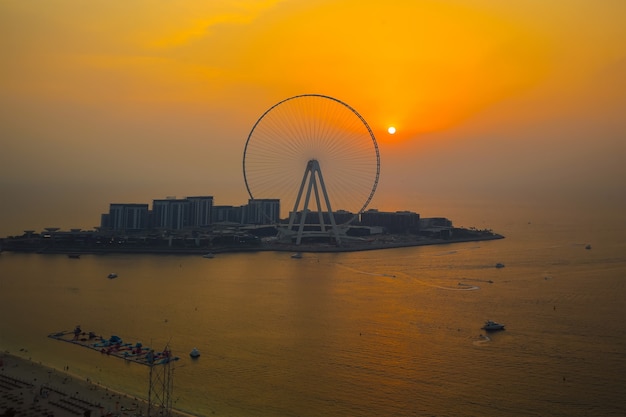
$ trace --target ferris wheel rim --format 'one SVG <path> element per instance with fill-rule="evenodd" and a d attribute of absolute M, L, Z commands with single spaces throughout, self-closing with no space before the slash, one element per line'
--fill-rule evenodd
<path fill-rule="evenodd" d="M 276 103 L 270 107 L 257 119 L 249 133 L 244 148 L 242 163 L 244 181 L 248 194 L 251 199 L 255 199 L 248 179 L 248 175 L 246 169 L 246 158 L 250 141 L 256 129 L 263 119 L 275 109 L 285 103 L 295 99 L 307 97 L 314 97 L 331 100 L 346 108 L 356 116 L 366 129 L 374 149 L 376 162 L 376 168 L 373 183 L 368 196 L 359 210 L 353 214 L 357 215 L 365 211 L 373 198 L 379 182 L 380 172 L 380 151 L 374 134 L 368 123 L 358 111 L 343 101 L 331 96 L 315 93 L 307 93 L 293 96 L 284 99 Z"/>

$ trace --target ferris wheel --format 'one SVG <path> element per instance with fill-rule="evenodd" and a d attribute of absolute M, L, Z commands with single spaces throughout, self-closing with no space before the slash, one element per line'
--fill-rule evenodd
<path fill-rule="evenodd" d="M 248 193 L 252 199 L 278 198 L 281 203 L 281 218 L 290 210 L 292 214 L 300 209 L 299 204 L 304 202 L 303 211 L 309 210 L 308 203 L 317 203 L 318 212 L 323 208 L 332 216 L 332 212 L 340 210 L 358 215 L 365 210 L 373 197 L 378 183 L 380 171 L 380 159 L 378 146 L 373 133 L 364 118 L 354 109 L 342 101 L 328 96 L 316 94 L 306 94 L 287 98 L 270 107 L 255 123 L 247 139 L 243 156 L 243 174 Z"/>

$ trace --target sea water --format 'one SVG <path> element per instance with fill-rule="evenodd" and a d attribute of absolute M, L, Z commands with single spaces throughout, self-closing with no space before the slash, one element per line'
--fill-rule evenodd
<path fill-rule="evenodd" d="M 168 345 L 180 359 L 173 364 L 173 407 L 198 415 L 235 416 L 521 416 L 626 416 L 626 309 L 624 305 L 626 274 L 626 225 L 619 212 L 593 214 L 530 206 L 505 207 L 486 206 L 456 207 L 449 216 L 457 225 L 487 227 L 507 237 L 501 240 L 346 253 L 304 253 L 302 259 L 292 259 L 289 253 L 270 252 L 219 254 L 211 260 L 197 256 L 119 255 L 85 255 L 73 260 L 65 255 L 0 253 L 0 349 L 60 369 L 136 396 L 147 398 L 149 376 L 147 367 L 47 337 L 50 333 L 73 329 L 76 325 L 105 337 L 113 335 L 160 350 Z M 506 324 L 505 331 L 487 333 L 480 328 L 488 318 Z M 196 346 L 202 355 L 194 361 L 187 354 Z M 112 271 L 119 277 L 107 279 Z"/>

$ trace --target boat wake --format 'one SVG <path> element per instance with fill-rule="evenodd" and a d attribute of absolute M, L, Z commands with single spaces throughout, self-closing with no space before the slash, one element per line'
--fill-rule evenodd
<path fill-rule="evenodd" d="M 338 263 L 337 265 L 343 268 L 351 271 L 357 273 L 365 275 L 378 276 L 394 278 L 396 278 L 396 274 L 381 273 L 369 272 L 360 270 L 346 266 L 342 264 Z"/>
<path fill-rule="evenodd" d="M 423 281 L 405 273 L 400 273 L 403 275 L 409 280 L 416 282 L 422 285 L 434 288 L 439 289 L 450 291 L 473 291 L 478 290 L 481 288 L 475 285 L 465 284 L 461 282 L 458 282 L 457 286 L 451 287 L 453 286 L 444 286 L 433 283 Z"/>
<path fill-rule="evenodd" d="M 434 284 L 427 283 L 423 281 L 419 280 L 414 280 L 416 281 L 423 285 L 439 289 L 447 290 L 452 291 L 473 291 L 481 289 L 479 288 L 481 287 L 477 286 L 466 284 L 459 282 L 456 287 L 442 286 Z"/>
<path fill-rule="evenodd" d="M 433 253 L 433 256 L 441 256 L 454 255 L 463 252 L 480 249 L 480 246 L 473 246 L 475 247 L 471 247 L 460 249 L 446 251 L 435 253 Z"/>
<path fill-rule="evenodd" d="M 487 336 L 482 334 L 480 335 L 479 336 L 479 340 L 476 340 L 472 343 L 476 346 L 480 346 L 487 343 L 491 341 L 491 339 Z"/>
<path fill-rule="evenodd" d="M 400 272 L 395 273 L 379 273 L 364 271 L 349 267 L 342 264 L 336 264 L 339 266 L 346 269 L 360 274 L 374 276 L 378 276 L 392 278 L 398 278 L 402 276 L 408 280 L 422 284 L 422 285 L 434 288 L 452 291 L 471 291 L 478 290 L 481 288 L 479 286 L 467 284 L 460 282 L 455 287 L 445 286 L 438 285 L 420 280 L 408 274 Z"/>

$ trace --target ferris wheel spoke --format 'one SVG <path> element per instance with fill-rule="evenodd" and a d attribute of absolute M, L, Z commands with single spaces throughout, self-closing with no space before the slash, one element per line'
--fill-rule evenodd
<path fill-rule="evenodd" d="M 314 94 L 308 94 L 288 98 L 272 106 L 257 120 L 247 139 L 243 159 L 244 177 L 250 198 L 279 198 L 283 215 L 293 208 L 305 174 L 312 161 L 316 161 L 315 166 L 324 182 L 323 186 L 327 190 L 333 209 L 341 209 L 357 214 L 365 209 L 374 194 L 378 181 L 380 161 L 377 143 L 371 130 L 363 118 L 351 107 L 335 98 Z"/>

